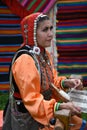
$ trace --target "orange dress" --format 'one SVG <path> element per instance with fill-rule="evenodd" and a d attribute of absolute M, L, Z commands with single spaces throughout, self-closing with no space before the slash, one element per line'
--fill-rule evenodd
<path fill-rule="evenodd" d="M 42 94 L 41 93 L 41 78 L 39 73 L 37 69 L 34 61 L 32 57 L 26 54 L 22 54 L 21 56 L 17 58 L 17 59 L 14 63 L 12 67 L 12 71 L 14 76 L 14 78 L 18 87 L 20 91 L 21 96 L 25 106 L 35 120 L 39 122 L 44 125 L 48 125 L 49 124 L 49 120 L 53 117 L 54 107 L 54 105 L 56 101 L 55 97 L 50 99 L 51 100 L 45 100 Z M 55 85 L 56 86 L 60 88 L 61 86 L 61 80 L 67 78 L 65 77 L 58 77 L 57 74 L 56 70 L 53 68 L 52 67 L 53 75 L 53 82 Z M 76 117 L 76 121 L 78 125 L 76 125 L 74 130 L 79 130 L 79 129 L 81 125 L 82 120 L 80 118 Z M 51 126 L 50 128 L 46 127 L 42 129 L 45 130 L 53 130 L 53 129 Z M 74 123 L 74 118 L 73 121 Z M 52 61 L 51 62 L 52 64 Z"/>

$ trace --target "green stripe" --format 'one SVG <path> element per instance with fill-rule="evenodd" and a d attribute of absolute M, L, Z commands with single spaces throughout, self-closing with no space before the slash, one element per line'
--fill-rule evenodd
<path fill-rule="evenodd" d="M 65 28 L 61 27 L 62 28 L 56 28 L 56 31 L 60 30 L 61 31 L 66 30 L 67 32 L 67 30 L 71 31 L 78 30 L 83 30 L 87 29 L 87 26 L 86 26 L 82 28 L 67 28 L 69 27 Z"/>
<path fill-rule="evenodd" d="M 78 27 L 74 27 L 73 25 L 70 27 L 67 26 L 66 28 L 60 25 L 60 28 L 57 24 L 56 30 L 73 30 L 78 29 L 76 30 L 83 29 L 87 28 L 87 26 L 84 26 L 80 27 L 82 26 Z M 60 19 L 59 21 L 61 21 Z M 66 25 L 66 24 L 65 23 L 65 25 Z"/>
<path fill-rule="evenodd" d="M 62 64 L 58 67 L 60 71 L 61 70 L 65 70 L 64 69 L 70 70 L 71 69 L 72 71 L 72 68 L 77 69 L 83 69 L 87 68 L 87 65 L 83 66 L 85 65 L 74 65 L 70 64 L 66 66 L 64 65 L 66 64 Z"/>
<path fill-rule="evenodd" d="M 35 12 L 37 12 L 46 1 L 47 0 L 42 0 L 42 1 L 34 11 Z"/>
<path fill-rule="evenodd" d="M 71 38 L 59 38 L 56 40 L 67 40 L 65 41 L 71 40 L 75 40 L 73 41 L 78 40 L 78 41 L 82 40 L 85 41 L 83 40 L 87 40 L 87 39 L 86 35 L 84 38 L 73 38 L 75 39 Z"/>
<path fill-rule="evenodd" d="M 34 5 L 37 0 L 33 0 L 29 5 L 27 9 L 27 10 L 31 10 L 29 9 Z"/>
<path fill-rule="evenodd" d="M 87 4 L 87 2 L 83 1 L 78 2 L 80 1 L 74 2 L 62 2 L 61 0 L 60 4 L 59 2 L 57 6 L 72 6 L 70 7 L 75 6 L 81 6 L 79 5 L 83 6 Z"/>
<path fill-rule="evenodd" d="M 65 45 L 66 47 L 67 45 L 71 47 L 73 45 L 78 45 L 79 46 L 80 44 L 80 46 L 85 44 L 84 43 L 75 41 L 73 42 L 67 42 L 69 41 L 65 42 L 60 42 L 62 41 L 58 42 L 60 41 L 56 42 L 57 47 L 58 46 L 62 45 L 61 46 Z M 85 43 L 86 45 L 86 42 Z"/>

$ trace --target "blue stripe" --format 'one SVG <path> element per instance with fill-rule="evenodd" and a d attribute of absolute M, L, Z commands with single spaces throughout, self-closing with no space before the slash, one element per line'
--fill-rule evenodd
<path fill-rule="evenodd" d="M 63 46 L 67 45 L 69 46 L 72 45 L 70 46 L 81 45 L 87 45 L 87 41 L 85 42 L 81 42 L 75 43 L 77 42 L 72 42 L 72 39 L 71 42 L 61 42 L 57 42 L 58 46 Z M 68 40 L 66 39 L 62 39 L 65 40 L 66 40 L 68 41 L 69 39 Z M 57 38 L 58 40 L 60 39 L 58 38 Z"/>
<path fill-rule="evenodd" d="M 0 62 L 0 67 L 8 67 L 11 61 L 8 61 L 7 62 L 7 57 L 3 57 L 5 58 L 2 59 L 6 59 L 6 61 L 4 61 Z M 14 57 L 12 56 L 13 57 L 8 57 L 9 58 L 10 58 L 10 60 Z"/>
<path fill-rule="evenodd" d="M 69 25 L 71 26 L 66 26 L 58 25 L 56 28 L 56 30 L 60 30 L 58 29 L 62 30 L 66 29 L 66 30 L 70 29 L 72 31 L 71 29 L 75 30 L 76 29 L 83 29 L 87 28 L 87 26 L 82 25 L 80 26 L 76 25 L 76 26 L 71 25 L 73 26 Z"/>
<path fill-rule="evenodd" d="M 20 20 L 20 18 L 11 18 L 7 17 L 9 18 L 0 18 L 0 20 L 9 20 L 7 21 L 12 20 Z"/>
<path fill-rule="evenodd" d="M 7 8 L 9 7 L 5 6 L 0 5 L 0 8 L 9 9 Z"/>
<path fill-rule="evenodd" d="M 0 72 L 1 76 L 2 74 L 8 74 L 8 72 Z M 0 84 L 1 84 L 1 81 L 0 81 Z M 5 82 L 5 81 L 4 81 Z M 5 84 L 5 83 L 4 83 Z"/>
<path fill-rule="evenodd" d="M 2 63 L 1 61 L 0 66 L 7 66 L 7 68 L 10 64 L 10 62 Z"/>
<path fill-rule="evenodd" d="M 87 80 L 87 76 L 84 76 L 84 80 Z"/>
<path fill-rule="evenodd" d="M 11 44 L 7 45 L 9 44 L 0 44 L 0 47 L 11 47 L 20 46 L 20 44 L 17 44 L 13 43 Z M 1 52 L 0 51 L 0 53 L 1 53 Z"/>
<path fill-rule="evenodd" d="M 63 62 L 59 62 L 59 60 L 57 64 L 60 66 L 71 66 L 75 65 L 73 66 L 78 65 L 78 66 L 81 65 L 87 65 L 87 62 L 81 62 L 77 61 L 79 62 L 72 61 L 71 63 L 69 62 L 67 62 L 67 63 L 61 60 Z M 86 59 L 87 59 L 87 58 L 86 57 Z"/>
<path fill-rule="evenodd" d="M 0 56 L 1 55 L 3 54 L 8 55 L 8 52 L 0 52 Z M 9 55 L 12 55 L 16 52 L 9 52 Z"/>
<path fill-rule="evenodd" d="M 8 35 L 0 35 L 0 37 L 5 37 L 3 36 L 8 37 L 10 37 L 13 36 L 11 37 L 15 36 L 13 37 L 22 36 L 22 34 L 8 34 L 10 35 L 6 34 Z"/>
<path fill-rule="evenodd" d="M 9 67 L 9 65 L 0 65 L 0 67 Z"/>
<path fill-rule="evenodd" d="M 0 14 L 0 16 L 9 16 L 7 17 L 12 16 L 14 16 L 18 18 L 20 18 L 20 17 L 14 14 Z"/>
<path fill-rule="evenodd" d="M 57 7 L 64 6 L 70 6 L 68 7 L 73 6 L 75 6 L 73 7 L 78 6 L 86 6 L 87 4 L 87 2 L 72 2 L 68 3 L 59 3 L 58 2 Z"/>
<path fill-rule="evenodd" d="M 4 93 L 2 94 L 7 93 L 10 91 L 8 90 L 0 90 L 0 93 Z"/>
<path fill-rule="evenodd" d="M 14 27 L 16 28 L 11 27 L 13 28 L 9 27 L 8 28 L 6 27 L 4 28 L 0 27 L 0 30 L 10 30 L 8 31 L 13 30 L 20 30 L 20 27 Z"/>
<path fill-rule="evenodd" d="M 3 59 L 6 58 L 12 58 L 12 56 L 4 56 L 3 55 Z M 2 57 L 2 56 L 0 56 L 1 59 Z"/>
<path fill-rule="evenodd" d="M 12 27 L 20 27 L 20 24 L 0 24 L 0 27 L 9 27 L 7 26 Z"/>
<path fill-rule="evenodd" d="M 9 82 L 7 82 L 3 81 L 5 82 L 0 82 L 0 84 L 3 84 L 1 85 L 5 84 L 9 84 Z"/>
<path fill-rule="evenodd" d="M 2 62 L 0 63 L 0 67 L 4 68 L 8 68 L 11 62 L 12 61 L 8 62 Z M 12 58 L 9 59 L 12 60 Z M 4 65 L 7 64 L 9 65 Z M 2 65 L 1 66 L 1 64 L 2 64 Z"/>

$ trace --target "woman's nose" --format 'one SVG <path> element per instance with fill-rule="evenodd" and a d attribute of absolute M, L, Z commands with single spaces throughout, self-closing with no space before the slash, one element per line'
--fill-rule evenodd
<path fill-rule="evenodd" d="M 48 34 L 48 35 L 52 37 L 53 35 L 53 31 L 49 29 Z"/>

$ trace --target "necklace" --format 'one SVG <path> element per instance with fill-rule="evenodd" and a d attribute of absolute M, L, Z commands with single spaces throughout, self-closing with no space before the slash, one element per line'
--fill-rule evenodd
<path fill-rule="evenodd" d="M 38 58 L 40 66 L 41 74 L 41 91 L 43 91 L 49 89 L 51 81 L 52 83 L 53 81 L 53 74 L 51 64 L 48 56 L 46 52 L 46 51 L 42 52 L 41 52 Z"/>

